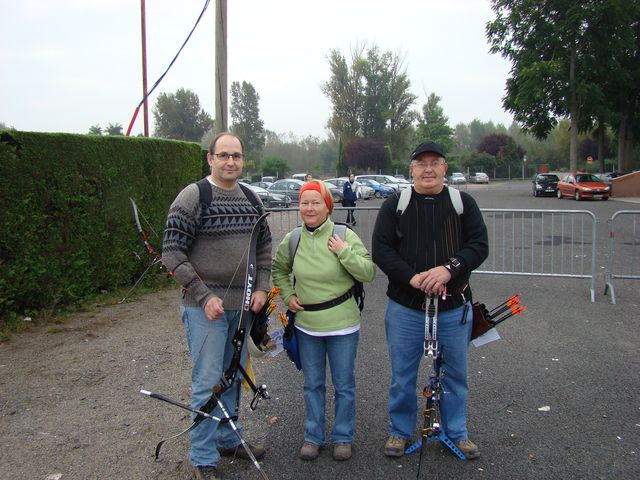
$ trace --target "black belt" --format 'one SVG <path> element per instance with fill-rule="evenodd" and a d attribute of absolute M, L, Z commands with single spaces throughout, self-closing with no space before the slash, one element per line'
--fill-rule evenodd
<path fill-rule="evenodd" d="M 302 305 L 305 311 L 317 311 L 327 309 L 335 306 L 340 304 L 344 302 L 353 296 L 352 290 L 351 289 L 339 297 L 332 300 L 320 303 L 314 304 L 308 304 Z"/>

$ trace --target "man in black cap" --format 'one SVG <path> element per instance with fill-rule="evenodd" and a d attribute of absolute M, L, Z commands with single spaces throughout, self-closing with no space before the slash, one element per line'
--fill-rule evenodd
<path fill-rule="evenodd" d="M 444 359 L 445 371 L 442 382 L 444 393 L 441 399 L 442 426 L 445 433 L 468 459 L 480 457 L 479 449 L 467 436 L 467 351 L 472 329 L 471 291 L 468 283 L 470 275 L 488 256 L 488 240 L 486 226 L 476 202 L 469 194 L 445 187 L 443 182 L 447 167 L 444 150 L 436 143 L 428 141 L 417 146 L 410 156 L 410 172 L 415 184 L 409 191 L 388 197 L 379 211 L 372 238 L 372 259 L 388 277 L 387 295 L 389 299 L 385 319 L 385 324 L 392 376 L 389 391 L 389 437 L 385 445 L 385 456 L 401 457 L 415 430 L 417 410 L 416 386 L 419 364 L 424 355 L 425 309 L 428 297 L 438 296 L 438 312 L 437 338 Z"/>

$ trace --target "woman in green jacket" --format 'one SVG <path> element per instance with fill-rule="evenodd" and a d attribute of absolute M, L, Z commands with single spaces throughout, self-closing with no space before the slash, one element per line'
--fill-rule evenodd
<path fill-rule="evenodd" d="M 334 444 L 333 456 L 335 460 L 348 460 L 351 456 L 355 425 L 355 363 L 360 327 L 360 313 L 354 297 L 349 293 L 354 281 L 369 282 L 375 278 L 376 268 L 362 242 L 355 232 L 347 228 L 343 239 L 334 232 L 334 224 L 329 217 L 333 209 L 331 193 L 322 181 L 312 180 L 300 189 L 299 211 L 303 222 L 295 258 L 291 258 L 289 243 L 291 233 L 287 234 L 279 246 L 272 265 L 272 278 L 289 310 L 296 313 L 295 330 L 304 378 L 304 394 L 306 415 L 304 440 L 299 457 L 304 460 L 314 460 L 325 442 L 326 362 L 328 357 L 335 394 L 335 419 L 330 440 Z"/>

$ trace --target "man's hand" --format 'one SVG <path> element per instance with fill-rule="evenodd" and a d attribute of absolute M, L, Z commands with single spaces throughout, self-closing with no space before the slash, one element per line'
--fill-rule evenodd
<path fill-rule="evenodd" d="M 438 266 L 424 272 L 419 273 L 413 276 L 410 281 L 411 286 L 422 291 L 431 296 L 435 295 L 439 295 L 444 291 L 446 284 L 451 280 L 451 274 L 444 266 Z"/>
<path fill-rule="evenodd" d="M 218 297 L 212 297 L 205 306 L 204 311 L 205 314 L 210 321 L 214 321 L 218 319 L 222 315 L 224 314 L 224 310 L 223 306 L 222 299 Z"/>
<path fill-rule="evenodd" d="M 304 309 L 300 303 L 299 300 L 297 296 L 293 295 L 288 301 L 288 309 L 294 313 L 300 311 L 304 310 Z"/>
<path fill-rule="evenodd" d="M 267 298 L 267 292 L 260 290 L 253 292 L 251 298 L 250 309 L 255 313 L 259 312 L 266 302 Z"/>

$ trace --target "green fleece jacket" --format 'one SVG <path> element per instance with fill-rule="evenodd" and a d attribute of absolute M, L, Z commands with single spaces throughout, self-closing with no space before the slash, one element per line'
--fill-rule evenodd
<path fill-rule="evenodd" d="M 280 294 L 286 304 L 292 295 L 296 295 L 302 304 L 316 304 L 334 299 L 348 291 L 353 284 L 353 278 L 363 282 L 370 282 L 375 278 L 376 267 L 362 242 L 355 232 L 350 229 L 346 230 L 345 241 L 348 245 L 337 255 L 328 249 L 328 241 L 333 231 L 334 223 L 329 219 L 312 233 L 303 226 L 297 251 L 293 263 L 289 251 L 289 238 L 291 233 L 287 234 L 278 247 L 272 266 L 272 277 L 274 285 L 280 289 Z M 324 332 L 336 331 L 358 325 L 360 321 L 360 312 L 353 297 L 346 301 L 329 309 L 317 311 L 301 311 L 296 314 L 296 325 L 309 331 Z M 296 279 L 295 288 L 291 276 L 292 272 Z"/>

